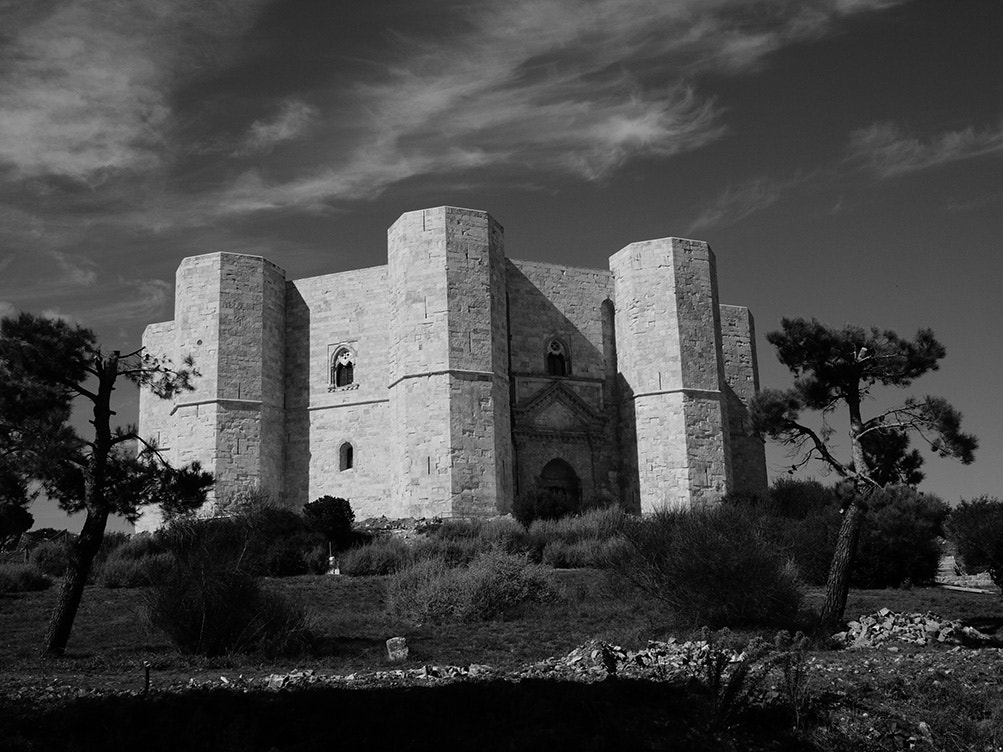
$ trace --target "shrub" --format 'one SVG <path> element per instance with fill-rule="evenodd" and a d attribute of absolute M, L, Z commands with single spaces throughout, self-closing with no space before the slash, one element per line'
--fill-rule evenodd
<path fill-rule="evenodd" d="M 30 564 L 1 564 L 0 569 L 0 593 L 13 593 L 38 591 L 50 588 L 52 580 L 36 567 Z"/>
<path fill-rule="evenodd" d="M 610 561 L 620 555 L 622 547 L 626 545 L 625 539 L 620 537 L 606 539 L 592 538 L 580 540 L 570 543 L 560 540 L 553 540 L 547 543 L 542 552 L 541 560 L 543 564 L 555 568 L 604 568 L 608 566 Z"/>
<path fill-rule="evenodd" d="M 922 582 L 935 578 L 941 551 L 937 540 L 948 508 L 937 497 L 921 494 L 907 486 L 892 486 L 882 490 L 867 500 L 868 507 L 851 571 L 851 584 L 855 587 L 874 588 L 900 585 L 905 582 Z M 746 510 L 756 516 L 756 526 L 778 551 L 797 565 L 801 578 L 806 582 L 820 586 L 826 582 L 841 522 L 839 489 L 825 487 L 815 481 L 780 480 L 776 482 L 766 497 L 753 494 L 735 494 L 725 497 L 726 503 Z"/>
<path fill-rule="evenodd" d="M 539 562 L 543 560 L 544 551 L 549 544 L 558 542 L 569 545 L 588 540 L 609 540 L 621 534 L 627 522 L 628 516 L 619 508 L 605 508 L 587 512 L 581 515 L 567 517 L 557 520 L 536 520 L 529 527 L 527 538 L 527 550 L 532 560 Z"/>
<path fill-rule="evenodd" d="M 292 535 L 282 536 L 270 542 L 263 542 L 264 550 L 255 566 L 255 571 L 266 576 L 275 577 L 295 576 L 305 574 L 311 571 L 311 564 L 308 560 L 308 556 L 317 546 L 317 541 L 313 533 L 298 533 Z"/>
<path fill-rule="evenodd" d="M 147 592 L 146 601 L 148 619 L 152 625 L 164 631 L 181 652 L 210 656 L 258 650 L 273 654 L 303 646 L 308 636 L 303 612 L 279 596 L 262 589 L 257 579 L 248 572 L 244 556 L 249 527 L 240 520 L 177 520 L 160 536 L 170 553 L 170 564 Z"/>
<path fill-rule="evenodd" d="M 132 536 L 120 546 L 116 547 L 109 559 L 116 558 L 130 560 L 140 560 L 165 553 L 166 549 L 160 540 L 150 533 L 139 533 Z"/>
<path fill-rule="evenodd" d="M 308 526 L 332 544 L 336 550 L 345 550 L 353 544 L 352 527 L 355 517 L 349 501 L 343 498 L 326 495 L 303 506 L 303 515 Z"/>
<path fill-rule="evenodd" d="M 798 519 L 776 516 L 760 516 L 757 520 L 759 531 L 782 558 L 795 564 L 801 579 L 808 584 L 822 585 L 826 583 L 841 520 L 838 509 L 830 509 Z"/>
<path fill-rule="evenodd" d="M 620 508 L 605 508 L 589 511 L 580 515 L 553 520 L 542 519 L 534 521 L 529 528 L 529 535 L 547 540 L 560 540 L 566 542 L 574 542 L 587 539 L 608 539 L 620 534 L 626 524 L 627 516 Z"/>
<path fill-rule="evenodd" d="M 524 492 L 516 497 L 513 503 L 512 514 L 522 524 L 527 527 L 535 520 L 542 519 L 558 519 L 575 513 L 580 510 L 580 502 L 568 494 L 543 489 Z"/>
<path fill-rule="evenodd" d="M 391 577 L 387 586 L 387 609 L 392 616 L 418 622 L 445 620 L 457 617 L 462 605 L 462 574 L 446 566 L 441 560 L 427 559 L 405 567 Z"/>
<path fill-rule="evenodd" d="M 856 555 L 851 572 L 851 580 L 855 586 L 867 588 L 897 587 L 908 581 L 914 583 L 927 582 L 935 579 L 941 554 L 939 539 L 943 533 L 943 525 L 949 511 L 947 505 L 935 496 L 921 493 L 908 486 L 889 486 L 870 496 L 867 501 L 868 509 L 865 523 L 862 527 Z"/>
<path fill-rule="evenodd" d="M 771 514 L 797 519 L 802 519 L 839 508 L 841 502 L 837 488 L 827 487 L 814 479 L 802 480 L 781 478 L 777 480 L 769 490 L 767 498 Z"/>
<path fill-rule="evenodd" d="M 554 589 L 547 569 L 531 563 L 523 556 L 509 555 L 498 552 L 491 552 L 480 555 L 466 571 L 458 570 L 463 576 L 465 599 L 459 615 L 463 620 L 485 620 L 493 618 L 522 603 L 542 600 L 553 594 Z"/>
<path fill-rule="evenodd" d="M 466 566 L 488 547 L 486 542 L 479 538 L 457 537 L 459 538 L 429 538 L 417 541 L 411 549 L 411 553 L 413 561 L 421 561 L 433 559 L 439 560 L 448 567 Z"/>
<path fill-rule="evenodd" d="M 429 537 L 433 539 L 446 540 L 467 540 L 479 538 L 485 525 L 480 519 L 448 519 L 430 531 Z"/>
<path fill-rule="evenodd" d="M 315 550 L 322 542 L 324 546 L 324 568 L 326 569 L 326 544 L 318 533 L 309 529 L 303 517 L 288 509 L 275 505 L 267 495 L 246 493 L 235 497 L 238 501 L 231 501 L 227 507 L 234 512 L 230 516 L 204 521 L 209 527 L 193 527 L 184 524 L 172 525 L 157 534 L 153 545 L 158 545 L 174 552 L 179 548 L 186 549 L 196 544 L 194 540 L 181 540 L 194 534 L 194 530 L 211 530 L 218 543 L 239 557 L 241 569 L 250 575 L 280 577 L 304 574 L 313 570 L 316 564 Z"/>
<path fill-rule="evenodd" d="M 1003 500 L 985 495 L 971 500 L 962 500 L 960 504 L 950 512 L 946 525 L 948 537 L 957 545 L 958 557 L 966 572 L 973 573 L 988 571 L 994 583 L 1003 588 Z"/>
<path fill-rule="evenodd" d="M 611 562 L 615 573 L 669 606 L 682 623 L 715 627 L 760 624 L 791 624 L 796 617 L 803 596 L 795 571 L 773 547 L 757 527 L 755 514 L 732 506 L 723 505 L 689 511 L 661 511 L 649 518 L 631 521 L 625 528 L 626 545 Z"/>
<path fill-rule="evenodd" d="M 402 570 L 412 562 L 411 552 L 405 543 L 397 539 L 391 538 L 382 540 L 377 540 L 365 546 L 351 549 L 342 555 L 339 561 L 339 565 L 342 573 L 351 576 L 386 575 Z"/>
<path fill-rule="evenodd" d="M 143 558 L 136 559 L 122 556 L 111 556 L 99 569 L 96 578 L 96 582 L 99 586 L 107 588 L 132 588 L 149 586 L 156 582 L 170 566 L 172 561 L 169 554 L 163 553 L 149 555 Z"/>
<path fill-rule="evenodd" d="M 439 560 L 429 560 L 418 562 L 394 575 L 388 583 L 387 601 L 389 613 L 395 617 L 418 621 L 471 621 L 492 619 L 525 602 L 544 598 L 554 591 L 546 571 L 541 567 L 530 563 L 523 557 L 491 552 L 480 555 L 467 569 L 450 569 Z"/>
<path fill-rule="evenodd" d="M 526 529 L 514 519 L 509 516 L 485 522 L 480 529 L 480 537 L 487 544 L 488 548 L 512 554 L 528 551 L 528 538 Z"/>
<path fill-rule="evenodd" d="M 29 558 L 30 564 L 45 575 L 55 578 L 62 578 L 68 566 L 72 540 L 68 534 L 61 538 L 45 541 L 32 549 Z"/>
<path fill-rule="evenodd" d="M 220 516 L 240 516 L 247 517 L 263 509 L 281 507 L 280 502 L 273 494 L 256 487 L 250 487 L 227 492 L 217 497 L 215 508 L 216 514 Z"/>

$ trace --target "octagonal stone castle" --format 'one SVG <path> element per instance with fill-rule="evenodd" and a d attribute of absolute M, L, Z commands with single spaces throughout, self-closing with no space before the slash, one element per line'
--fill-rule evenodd
<path fill-rule="evenodd" d="M 149 325 L 142 340 L 148 352 L 179 360 L 190 353 L 200 373 L 193 390 L 166 402 L 144 391 L 140 404 L 140 434 L 156 441 L 173 464 L 198 460 L 216 476 L 215 495 L 255 486 L 280 497 L 293 509 L 326 494 L 349 498 L 358 517 L 477 517 L 508 513 L 515 495 L 545 489 L 583 499 L 610 495 L 635 512 L 714 501 L 730 490 L 764 490 L 767 484 L 763 441 L 750 431 L 745 404 L 759 387 L 753 321 L 747 308 L 719 304 L 714 256 L 706 242 L 669 238 L 633 243 L 611 256 L 608 271 L 506 259 L 501 226 L 484 211 L 440 207 L 406 213 L 389 229 L 387 265 L 295 280 L 263 257 L 221 252 L 184 259 L 177 273 L 174 321 Z M 139 522 L 139 530 L 156 528 L 162 520 L 152 510 Z"/>

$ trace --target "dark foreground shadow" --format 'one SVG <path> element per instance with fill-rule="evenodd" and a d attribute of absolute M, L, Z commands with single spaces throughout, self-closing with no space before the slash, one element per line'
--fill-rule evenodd
<path fill-rule="evenodd" d="M 273 692 L 201 691 L 78 699 L 57 708 L 41 709 L 9 700 L 0 700 L 0 749 L 13 751 L 32 750 L 124 750 L 150 752 L 161 750 L 263 751 L 354 750 L 627 750 L 702 750 L 813 749 L 788 736 L 776 719 L 758 718 L 729 734 L 706 732 L 707 699 L 677 686 L 642 681 L 611 681 L 592 684 L 544 681 L 498 682 L 460 683 L 437 687 L 378 688 L 368 689 L 318 688 Z"/>

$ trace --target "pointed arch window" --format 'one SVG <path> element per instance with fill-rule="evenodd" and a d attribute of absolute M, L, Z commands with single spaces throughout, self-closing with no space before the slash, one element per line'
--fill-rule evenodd
<path fill-rule="evenodd" d="M 547 375 L 554 377 L 562 377 L 570 375 L 571 371 L 570 366 L 570 359 L 567 346 L 561 340 L 553 337 L 547 344 L 545 355 L 545 364 Z"/>
<path fill-rule="evenodd" d="M 339 467 L 340 471 L 351 470 L 354 466 L 354 449 L 351 443 L 346 442 L 341 445 L 339 452 Z"/>
<path fill-rule="evenodd" d="M 346 387 L 354 384 L 354 378 L 355 358 L 352 352 L 348 348 L 342 347 L 337 350 L 331 360 L 331 372 L 330 376 L 331 386 L 336 388 L 341 387 Z"/>

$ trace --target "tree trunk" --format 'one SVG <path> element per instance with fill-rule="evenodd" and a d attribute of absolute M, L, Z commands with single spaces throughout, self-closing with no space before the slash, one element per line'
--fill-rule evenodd
<path fill-rule="evenodd" d="M 43 654 L 55 657 L 61 656 L 65 650 L 93 560 L 101 544 L 108 517 L 108 512 L 96 512 L 89 510 L 79 537 L 73 545 L 66 574 L 62 583 L 58 602 L 53 612 L 47 632 Z"/>
<path fill-rule="evenodd" d="M 98 386 L 93 398 L 93 421 L 95 436 L 84 477 L 84 503 L 87 514 L 81 533 L 72 548 L 67 572 L 61 587 L 59 600 L 53 612 L 46 637 L 43 655 L 60 656 L 65 650 L 93 560 L 101 545 L 110 510 L 105 500 L 107 463 L 112 448 L 111 419 L 111 397 L 118 372 L 118 352 L 106 360 L 96 360 L 96 371 Z"/>
<path fill-rule="evenodd" d="M 849 588 L 850 571 L 866 509 L 866 493 L 862 478 L 868 478 L 869 471 L 860 441 L 863 425 L 860 413 L 860 395 L 856 392 L 844 395 L 849 409 L 851 454 L 857 475 L 853 496 L 843 513 L 843 518 L 838 534 L 834 553 L 827 580 L 825 599 L 819 621 L 820 629 L 830 634 L 836 631 L 843 617 Z"/>
<path fill-rule="evenodd" d="M 846 509 L 838 534 L 834 553 L 827 580 L 825 599 L 819 619 L 819 628 L 828 634 L 836 633 L 844 613 L 849 587 L 850 571 L 864 517 L 865 507 L 861 499 L 855 496 Z"/>

